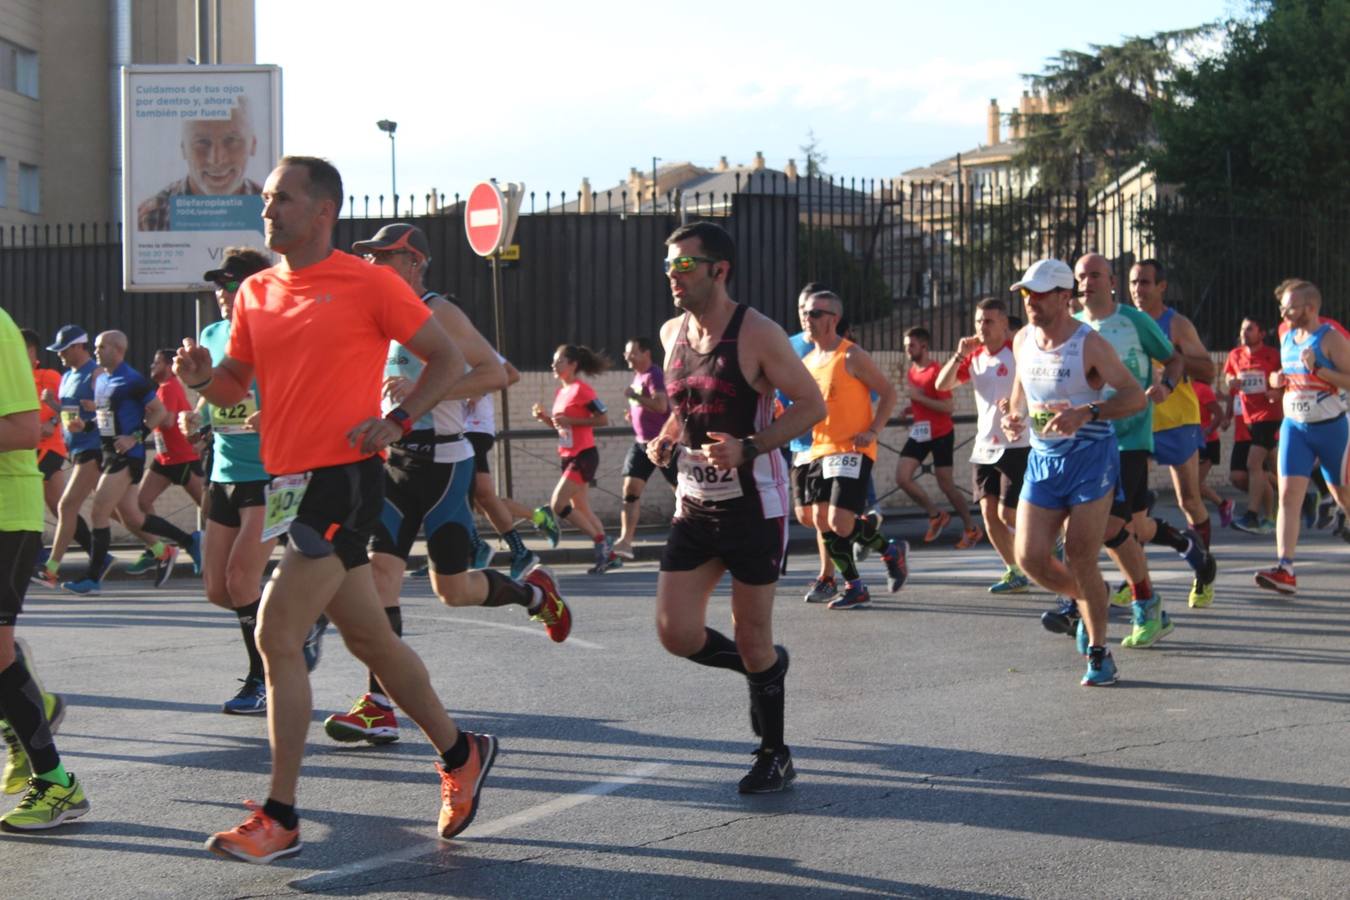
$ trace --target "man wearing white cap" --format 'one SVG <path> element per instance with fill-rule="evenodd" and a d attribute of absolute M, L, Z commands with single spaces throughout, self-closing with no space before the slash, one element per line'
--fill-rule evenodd
<path fill-rule="evenodd" d="M 1015 542 L 1017 562 L 1026 574 L 1050 591 L 1076 598 L 1086 627 L 1079 629 L 1079 648 L 1089 663 L 1081 683 L 1086 686 L 1109 685 L 1118 680 L 1115 663 L 1106 647 L 1108 596 L 1097 562 L 1110 508 L 1115 495 L 1120 455 L 1110 421 L 1136 413 L 1145 407 L 1145 394 L 1106 339 L 1072 317 L 1073 271 L 1062 261 L 1047 259 L 1035 262 L 1011 289 L 1023 295 L 1029 325 L 1014 340 L 1017 380 L 1003 426 L 1008 439 L 1017 440 L 1031 424 L 1031 449 L 1018 512 Z M 1067 520 L 1064 564 L 1053 557 L 1053 543 Z"/>

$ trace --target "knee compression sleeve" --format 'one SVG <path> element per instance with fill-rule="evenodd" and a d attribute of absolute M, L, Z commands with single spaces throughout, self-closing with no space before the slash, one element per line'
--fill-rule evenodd
<path fill-rule="evenodd" d="M 1104 542 L 1105 547 L 1109 549 L 1114 549 L 1118 548 L 1131 538 L 1131 534 L 1126 526 L 1122 526 L 1119 531 L 1115 535 Z"/>
<path fill-rule="evenodd" d="M 566 504 L 557 514 L 558 518 L 563 519 L 568 518 L 573 510 L 573 506 L 570 504 Z"/>
<path fill-rule="evenodd" d="M 630 494 L 625 494 L 623 497 L 623 503 L 628 504 L 637 503 L 640 499 L 640 495 Z"/>
<path fill-rule="evenodd" d="M 847 581 L 855 581 L 860 577 L 857 568 L 852 556 L 852 541 L 848 538 L 843 538 L 833 532 L 825 532 L 824 536 L 826 549 L 835 565 Z"/>

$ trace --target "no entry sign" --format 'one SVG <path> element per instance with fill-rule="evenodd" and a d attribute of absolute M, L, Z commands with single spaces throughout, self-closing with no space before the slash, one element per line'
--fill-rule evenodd
<path fill-rule="evenodd" d="M 507 200 L 493 182 L 480 182 L 471 190 L 465 209 L 465 226 L 467 239 L 474 252 L 483 257 L 491 256 L 504 244 L 507 234 L 509 211 Z"/>

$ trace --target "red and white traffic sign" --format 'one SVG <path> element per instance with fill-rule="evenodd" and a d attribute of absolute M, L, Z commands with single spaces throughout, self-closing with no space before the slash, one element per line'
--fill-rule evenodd
<path fill-rule="evenodd" d="M 474 252 L 483 257 L 491 256 L 504 245 L 507 232 L 508 202 L 496 185 L 491 182 L 480 182 L 470 192 L 465 209 L 465 226 L 467 239 Z"/>

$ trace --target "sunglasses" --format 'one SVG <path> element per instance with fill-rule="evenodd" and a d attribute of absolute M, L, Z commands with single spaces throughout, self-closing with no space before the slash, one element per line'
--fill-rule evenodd
<path fill-rule="evenodd" d="M 811 309 L 807 311 L 807 315 L 814 320 L 821 318 L 828 315 L 836 315 L 833 311 L 817 308 L 815 309 Z"/>
<path fill-rule="evenodd" d="M 364 254 L 364 259 L 369 262 L 376 263 L 401 255 L 411 255 L 410 251 L 401 249 L 399 250 L 389 250 L 368 252 Z"/>
<path fill-rule="evenodd" d="M 216 282 L 217 288 L 228 293 L 233 293 L 237 291 L 240 285 L 240 280 L 230 280 L 228 281 L 220 281 Z"/>
<path fill-rule="evenodd" d="M 711 264 L 723 261 L 718 259 L 699 256 L 682 256 L 676 258 L 663 260 L 663 272 L 668 274 L 672 271 L 680 274 L 691 272 L 700 263 L 707 263 Z"/>
<path fill-rule="evenodd" d="M 1021 296 L 1025 299 L 1037 299 L 1046 297 L 1057 292 L 1056 289 L 1041 292 L 1033 291 L 1025 287 L 1020 289 Z"/>

